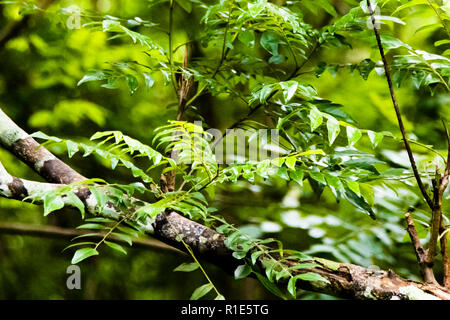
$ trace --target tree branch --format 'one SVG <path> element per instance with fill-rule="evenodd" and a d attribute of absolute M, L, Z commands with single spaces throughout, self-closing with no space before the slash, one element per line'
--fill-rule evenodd
<path fill-rule="evenodd" d="M 346 263 L 339 263 L 313 258 L 320 267 L 297 269 L 293 269 L 293 275 L 310 272 L 320 275 L 328 281 L 297 281 L 297 288 L 324 293 L 339 297 L 361 299 L 443 299 L 450 300 L 450 293 L 441 287 L 430 284 L 425 284 L 403 279 L 391 271 L 373 270 Z M 232 251 L 226 247 L 224 236 L 211 229 L 190 220 L 175 212 L 164 212 L 158 216 L 146 226 L 146 233 L 174 247 L 185 250 L 183 243 L 179 241 L 181 235 L 184 242 L 192 248 L 196 254 L 217 265 L 231 274 L 240 262 L 232 256 Z M 17 156 L 49 180 L 53 182 L 66 181 L 65 183 L 70 183 L 86 179 L 54 156 L 42 146 L 36 149 L 37 143 L 22 130 L 0 110 L 0 142 Z M 288 259 L 281 262 L 287 269 L 299 263 Z M 88 211 L 105 216 L 105 210 L 93 212 L 97 206 L 89 206 Z M 90 196 L 87 192 L 78 192 L 77 196 L 83 199 Z M 278 283 L 284 287 L 289 279 L 283 278 Z M 261 258 L 259 261 L 260 267 L 264 269 Z M 4 177 L 6 170 L 2 169 Z M 25 182 L 22 187 L 27 187 Z M 31 190 L 26 190 L 29 195 Z M 9 186 L 7 190 L 11 191 Z"/>

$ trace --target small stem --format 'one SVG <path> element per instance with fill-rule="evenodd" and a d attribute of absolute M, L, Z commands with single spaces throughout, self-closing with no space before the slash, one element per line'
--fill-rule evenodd
<path fill-rule="evenodd" d="M 202 266 L 197 259 L 193 251 L 188 244 L 186 244 L 182 239 L 181 241 L 191 256 L 197 264 L 201 270 L 207 280 L 212 286 L 218 296 L 222 295 L 221 294 L 210 279 L 208 275 Z"/>
<path fill-rule="evenodd" d="M 95 245 L 94 249 L 97 249 L 100 245 L 100 244 L 104 242 L 109 235 L 127 218 L 127 216 L 124 216 L 123 218 L 118 221 L 118 222 L 114 224 L 115 225 L 108 230 L 108 231 L 99 242 Z"/>

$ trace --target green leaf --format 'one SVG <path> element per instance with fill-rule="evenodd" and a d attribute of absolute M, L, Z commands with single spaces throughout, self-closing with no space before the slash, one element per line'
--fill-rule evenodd
<path fill-rule="evenodd" d="M 100 71 L 89 71 L 77 84 L 77 86 L 79 86 L 84 83 L 87 82 L 92 81 L 105 80 L 109 77 L 104 72 Z"/>
<path fill-rule="evenodd" d="M 153 218 L 155 217 L 166 209 L 167 208 L 163 205 L 165 200 L 161 200 L 157 202 L 140 208 L 139 208 L 136 213 L 137 213 L 139 218 L 146 216 Z"/>
<path fill-rule="evenodd" d="M 287 157 L 285 161 L 286 166 L 291 169 L 295 169 L 295 165 L 297 160 L 297 157 L 295 156 L 289 156 L 291 157 Z"/>
<path fill-rule="evenodd" d="M 192 9 L 192 5 L 190 1 L 188 0 L 176 0 L 176 1 L 180 6 L 181 7 L 188 13 L 191 13 Z"/>
<path fill-rule="evenodd" d="M 94 223 L 86 223 L 88 224 L 84 224 L 77 227 L 76 229 L 109 229 L 109 228 L 103 225 Z"/>
<path fill-rule="evenodd" d="M 147 88 L 149 88 L 153 87 L 153 86 L 155 82 L 155 80 L 152 74 L 151 74 L 144 72 L 143 74 L 145 82 Z"/>
<path fill-rule="evenodd" d="M 281 292 L 281 291 L 275 284 L 271 282 L 265 277 L 258 273 L 255 273 L 258 279 L 263 285 L 265 288 L 275 295 L 283 299 L 286 299 L 285 295 Z"/>
<path fill-rule="evenodd" d="M 199 264 L 197 262 L 193 262 L 191 263 L 183 263 L 181 264 L 172 271 L 176 272 L 191 272 L 199 268 Z"/>
<path fill-rule="evenodd" d="M 278 48 L 280 40 L 279 40 L 278 36 L 274 33 L 268 32 L 264 32 L 260 39 L 260 43 L 262 47 L 274 56 L 278 56 Z"/>
<path fill-rule="evenodd" d="M 33 133 L 30 136 L 34 138 L 41 139 L 49 141 L 58 142 L 62 142 L 63 140 L 59 138 L 51 136 L 49 136 L 46 134 L 40 131 Z"/>
<path fill-rule="evenodd" d="M 89 218 L 84 220 L 87 222 L 92 222 L 107 223 L 111 223 L 116 221 L 113 220 L 108 218 L 100 217 L 93 217 L 95 218 Z"/>
<path fill-rule="evenodd" d="M 79 249 L 75 252 L 73 257 L 71 261 L 72 264 L 76 264 L 90 257 L 95 255 L 99 255 L 98 251 L 96 249 L 92 248 L 81 248 L 83 249 Z"/>
<path fill-rule="evenodd" d="M 78 198 L 74 192 L 70 191 L 65 195 L 67 195 L 68 201 L 71 205 L 75 206 L 81 213 L 82 217 L 83 220 L 85 216 L 85 207 L 83 202 Z"/>
<path fill-rule="evenodd" d="M 79 151 L 79 147 L 78 144 L 70 140 L 67 140 L 66 143 L 68 154 L 69 158 L 72 158 L 74 154 L 75 154 Z"/>
<path fill-rule="evenodd" d="M 310 171 L 309 174 L 311 178 L 320 183 L 325 184 L 326 184 L 326 181 L 324 175 L 320 172 L 314 171 Z"/>
<path fill-rule="evenodd" d="M 246 264 L 242 265 L 241 265 L 236 268 L 234 273 L 234 277 L 236 280 L 240 279 L 245 278 L 249 275 L 250 275 L 252 271 L 251 267 Z"/>
<path fill-rule="evenodd" d="M 333 5 L 328 2 L 330 1 L 326 0 L 315 0 L 314 2 L 318 4 L 321 7 L 328 13 L 334 17 L 337 17 L 338 15 Z"/>
<path fill-rule="evenodd" d="M 322 281 L 328 283 L 330 283 L 327 279 L 320 275 L 316 273 L 308 272 L 309 273 L 300 274 L 295 276 L 295 278 L 300 279 L 306 281 Z"/>
<path fill-rule="evenodd" d="M 97 208 L 101 214 L 108 200 L 108 198 L 105 192 L 100 188 L 102 187 L 96 187 L 90 186 L 89 189 L 90 191 L 94 196 L 97 202 Z"/>
<path fill-rule="evenodd" d="M 303 185 L 303 183 L 304 173 L 302 169 L 298 168 L 294 171 L 290 171 L 289 174 L 292 180 L 293 180 L 301 186 Z"/>
<path fill-rule="evenodd" d="M 367 133 L 372 144 L 375 149 L 377 146 L 382 140 L 384 136 L 384 134 L 383 133 L 371 131 L 369 130 Z"/>
<path fill-rule="evenodd" d="M 64 201 L 63 201 L 61 196 L 57 195 L 53 192 L 52 192 L 45 194 L 44 201 L 44 216 L 46 216 L 52 212 L 58 210 L 62 209 L 64 206 Z"/>
<path fill-rule="evenodd" d="M 251 254 L 251 261 L 253 265 L 255 265 L 257 261 L 258 257 L 265 253 L 262 251 L 256 251 Z"/>
<path fill-rule="evenodd" d="M 238 34 L 238 40 L 240 41 L 248 47 L 253 48 L 255 44 L 255 36 L 253 31 L 251 30 L 246 29 Z"/>
<path fill-rule="evenodd" d="M 124 233 L 125 233 L 135 238 L 139 238 L 139 233 L 135 230 L 129 227 L 123 226 L 124 225 L 119 225 L 117 228 Z"/>
<path fill-rule="evenodd" d="M 104 243 L 111 248 L 124 254 L 127 255 L 127 253 L 125 249 L 120 245 L 116 243 L 110 242 L 105 240 Z"/>
<path fill-rule="evenodd" d="M 328 119 L 327 123 L 328 137 L 329 143 L 331 146 L 339 134 L 340 132 L 340 125 L 338 121 L 333 117 L 330 116 Z"/>
<path fill-rule="evenodd" d="M 359 70 L 361 75 L 364 80 L 367 80 L 371 71 L 375 68 L 376 64 L 370 59 L 364 59 L 359 65 Z"/>
<path fill-rule="evenodd" d="M 94 245 L 97 243 L 91 242 L 78 242 L 80 243 L 75 243 L 64 248 L 62 252 L 66 251 L 68 249 L 73 248 L 71 247 L 90 245 Z"/>
<path fill-rule="evenodd" d="M 298 82 L 296 81 L 289 81 L 285 82 L 281 82 L 279 83 L 283 92 L 283 96 L 286 104 L 287 103 L 292 99 L 292 98 L 295 94 L 297 90 L 298 86 Z"/>
<path fill-rule="evenodd" d="M 346 189 L 346 191 L 344 194 L 347 200 L 349 200 L 351 203 L 367 212 L 371 218 L 375 220 L 375 214 L 372 208 L 369 204 L 362 196 L 358 196 L 356 193 L 349 189 Z"/>
<path fill-rule="evenodd" d="M 359 196 L 361 195 L 360 190 L 359 183 L 355 181 L 349 180 L 346 181 L 346 182 L 349 189 Z"/>
<path fill-rule="evenodd" d="M 311 132 L 312 132 L 322 124 L 323 118 L 322 113 L 316 108 L 318 107 L 313 106 L 310 111 L 309 116 L 310 122 L 311 120 Z"/>
<path fill-rule="evenodd" d="M 213 289 L 213 285 L 210 283 L 198 287 L 196 290 L 195 288 L 195 290 L 190 298 L 190 300 L 197 300 L 203 297 L 204 296 Z"/>
<path fill-rule="evenodd" d="M 362 136 L 362 135 L 361 131 L 357 128 L 351 127 L 352 126 L 347 126 L 346 129 L 348 141 L 348 145 L 351 146 L 353 146 Z"/>
<path fill-rule="evenodd" d="M 126 242 L 131 246 L 132 246 L 132 241 L 131 237 L 125 234 L 119 233 L 114 233 L 114 232 L 111 234 L 122 240 Z"/>
<path fill-rule="evenodd" d="M 289 293 L 293 296 L 294 300 L 296 297 L 296 290 L 297 292 L 296 284 L 296 280 L 298 280 L 294 277 L 291 277 L 288 283 L 287 289 Z"/>
<path fill-rule="evenodd" d="M 126 81 L 130 91 L 131 95 L 133 95 L 137 90 L 139 85 L 138 81 L 136 77 L 132 75 L 126 75 Z"/>

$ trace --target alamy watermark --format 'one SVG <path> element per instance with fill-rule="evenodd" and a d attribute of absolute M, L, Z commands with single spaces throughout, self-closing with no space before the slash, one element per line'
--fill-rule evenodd
<path fill-rule="evenodd" d="M 75 29 L 80 29 L 81 27 L 81 8 L 75 5 L 73 5 L 69 7 L 64 9 L 64 13 L 70 16 L 66 19 L 66 24 L 67 28 L 72 30 Z"/>
<path fill-rule="evenodd" d="M 79 290 L 81 289 L 81 270 L 79 266 L 75 265 L 71 265 L 67 267 L 66 273 L 69 274 L 66 281 L 66 285 L 67 289 L 72 290 L 76 289 Z"/>

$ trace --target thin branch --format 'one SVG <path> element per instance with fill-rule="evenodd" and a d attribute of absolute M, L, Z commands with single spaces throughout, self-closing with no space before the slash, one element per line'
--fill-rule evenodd
<path fill-rule="evenodd" d="M 377 27 L 374 14 L 370 0 L 366 0 L 370 15 L 378 47 L 383 63 L 386 77 L 388 84 L 391 97 L 396 114 L 399 126 L 403 139 L 404 143 L 414 174 L 416 180 L 421 192 L 429 207 L 433 210 L 434 204 L 432 200 L 427 192 L 419 174 L 413 154 L 413 153 L 409 144 L 403 122 L 402 118 L 396 98 L 388 65 L 384 52 L 381 40 Z"/>
<path fill-rule="evenodd" d="M 75 237 L 84 235 L 90 232 L 47 225 L 31 225 L 19 223 L 4 222 L 0 222 L 0 234 L 4 233 L 9 234 L 28 236 L 43 237 L 67 239 L 71 239 Z M 152 239 L 132 238 L 133 247 L 142 248 L 148 248 L 173 252 L 184 255 L 186 253 L 167 245 L 160 241 Z M 108 239 L 110 241 L 126 245 L 127 242 L 111 234 Z M 103 232 L 98 234 L 89 236 L 84 238 L 88 240 L 99 240 L 104 236 Z"/>

